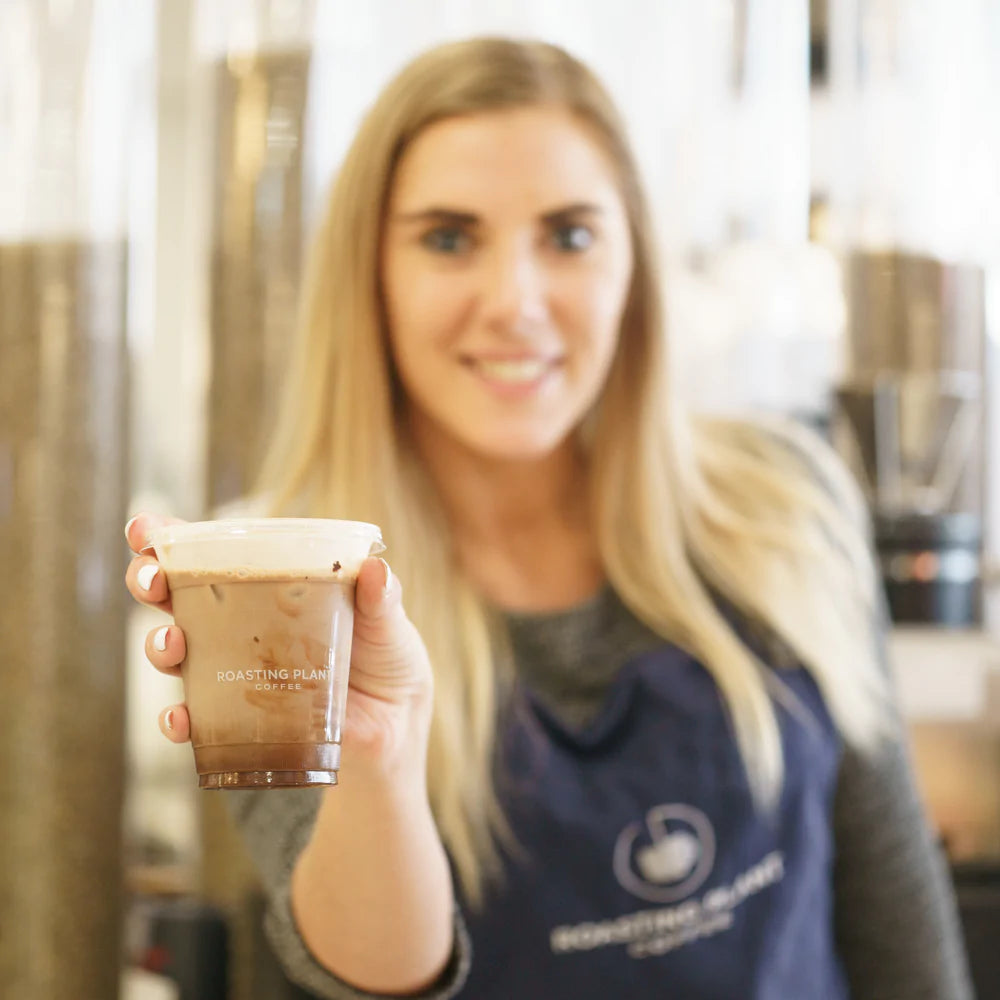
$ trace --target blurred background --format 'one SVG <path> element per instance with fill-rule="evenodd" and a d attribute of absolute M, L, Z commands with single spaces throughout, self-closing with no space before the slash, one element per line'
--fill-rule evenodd
<path fill-rule="evenodd" d="M 294 320 L 304 249 L 324 191 L 375 92 L 413 54 L 441 40 L 486 32 L 541 37 L 564 45 L 599 71 L 624 111 L 654 205 L 664 256 L 677 382 L 700 410 L 785 412 L 827 434 L 854 468 L 869 498 L 892 619 L 893 662 L 924 797 L 955 878 L 980 997 L 1000 997 L 1000 604 L 1000 121 L 1000 3 L 984 0 L 364 0 L 0 0 L 0 639 L 4 660 L 0 721 L 0 995 L 27 1000 L 250 1000 L 298 996 L 277 969 L 260 935 L 261 894 L 216 796 L 197 793 L 190 751 L 160 738 L 155 715 L 180 692 L 145 662 L 142 639 L 159 617 L 129 604 L 121 580 L 129 555 L 120 532 L 129 513 L 148 508 L 194 519 L 241 495 L 253 477 L 272 415 Z"/>

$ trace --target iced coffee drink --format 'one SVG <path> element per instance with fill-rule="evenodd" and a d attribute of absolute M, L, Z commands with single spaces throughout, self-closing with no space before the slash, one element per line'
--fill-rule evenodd
<path fill-rule="evenodd" d="M 349 672 L 356 577 L 363 558 L 382 549 L 379 529 L 362 523 L 295 519 L 249 519 L 163 527 L 151 538 L 168 580 L 176 622 L 184 630 L 188 652 L 181 669 L 200 786 L 210 788 L 285 787 L 336 783 Z"/>

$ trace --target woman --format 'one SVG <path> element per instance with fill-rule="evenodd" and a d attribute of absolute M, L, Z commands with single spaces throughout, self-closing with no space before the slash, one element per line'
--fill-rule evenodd
<path fill-rule="evenodd" d="M 380 524 L 394 563 L 366 560 L 359 581 L 341 785 L 333 790 L 229 794 L 270 896 L 270 936 L 291 977 L 318 996 L 770 998 L 969 997 L 951 890 L 926 830 L 890 694 L 861 499 L 826 446 L 792 426 L 688 418 L 675 405 L 663 340 L 659 280 L 644 198 L 619 119 L 603 89 L 582 64 L 551 45 L 487 39 L 443 46 L 416 60 L 390 84 L 365 120 L 341 170 L 316 237 L 284 414 L 259 486 L 271 513 L 362 519 Z M 142 545 L 155 517 L 140 515 L 126 532 L 137 555 L 126 578 L 137 599 L 170 610 L 166 583 Z M 175 625 L 146 643 L 154 666 L 176 672 L 185 642 Z M 160 719 L 170 740 L 188 739 L 186 709 L 174 705 Z"/>

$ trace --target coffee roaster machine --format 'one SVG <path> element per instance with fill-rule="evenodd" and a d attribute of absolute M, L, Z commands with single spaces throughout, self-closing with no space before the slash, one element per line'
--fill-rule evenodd
<path fill-rule="evenodd" d="M 847 372 L 835 391 L 834 440 L 862 483 L 871 506 L 877 550 L 893 622 L 975 630 L 983 626 L 986 594 L 988 514 L 987 463 L 989 428 L 984 272 L 979 266 L 947 263 L 932 258 L 897 252 L 858 251 L 847 256 L 845 267 L 848 339 Z"/>

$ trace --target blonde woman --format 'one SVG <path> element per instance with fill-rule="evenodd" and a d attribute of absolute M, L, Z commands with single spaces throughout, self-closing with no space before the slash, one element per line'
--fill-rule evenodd
<path fill-rule="evenodd" d="M 671 996 L 691 1000 L 963 999 L 970 996 L 953 898 L 916 794 L 884 663 L 881 622 L 861 500 L 837 460 L 819 440 L 791 426 L 689 418 L 674 403 L 655 256 L 644 198 L 618 115 L 591 72 L 550 44 L 483 39 L 436 48 L 406 67 L 369 112 L 343 164 L 316 235 L 284 413 L 259 487 L 271 513 L 362 519 L 381 525 L 393 566 L 370 558 L 361 569 L 340 787 L 228 794 L 270 894 L 269 935 L 291 978 L 316 997 L 594 998 Z M 143 540 L 158 518 L 145 514 L 130 522 L 128 586 L 137 599 L 169 610 L 169 590 Z M 146 652 L 160 670 L 177 671 L 186 647 L 175 625 Z M 165 711 L 160 726 L 175 743 L 189 738 L 183 705 Z"/>

